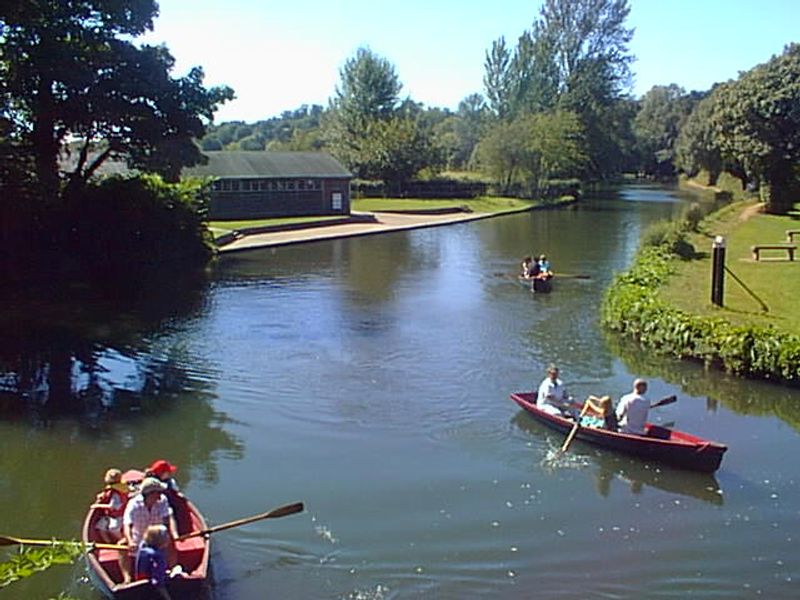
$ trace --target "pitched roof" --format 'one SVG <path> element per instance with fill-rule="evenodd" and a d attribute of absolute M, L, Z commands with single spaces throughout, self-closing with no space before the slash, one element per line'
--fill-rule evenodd
<path fill-rule="evenodd" d="M 223 178 L 262 178 L 285 177 L 299 178 L 306 177 L 348 177 L 352 176 L 340 163 L 329 154 L 321 152 L 283 152 L 261 151 L 204 151 L 209 160 L 207 164 L 186 168 L 182 171 L 183 175 L 198 176 L 211 176 Z"/>

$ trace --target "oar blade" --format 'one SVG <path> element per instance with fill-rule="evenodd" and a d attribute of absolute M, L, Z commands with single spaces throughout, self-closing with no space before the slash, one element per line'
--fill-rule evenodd
<path fill-rule="evenodd" d="M 653 404 L 651 407 L 652 408 L 663 406 L 674 403 L 678 400 L 676 395 L 672 395 L 662 399 Z"/>
<path fill-rule="evenodd" d="M 267 518 L 277 518 L 282 517 L 301 512 L 304 510 L 304 505 L 301 501 L 293 504 L 286 505 L 275 509 L 269 512 Z"/>

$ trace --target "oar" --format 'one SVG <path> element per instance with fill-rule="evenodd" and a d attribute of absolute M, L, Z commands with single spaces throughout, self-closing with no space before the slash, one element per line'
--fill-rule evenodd
<path fill-rule="evenodd" d="M 650 408 L 655 408 L 661 406 L 667 405 L 673 403 L 677 401 L 677 395 L 671 395 L 660 400 L 650 405 Z"/>
<path fill-rule="evenodd" d="M 304 504 L 301 502 L 285 505 L 264 513 L 218 525 L 205 530 L 192 532 L 180 536 L 176 539 L 181 540 L 193 537 L 202 536 L 231 528 L 236 527 L 257 521 L 270 518 L 279 518 L 304 511 Z"/>
<path fill-rule="evenodd" d="M 20 545 L 39 546 L 52 546 L 59 544 L 72 543 L 67 541 L 57 540 L 25 539 L 7 536 L 0 536 L 0 546 Z M 121 544 L 97 543 L 90 542 L 89 545 L 95 548 L 118 550 L 127 550 L 129 546 Z"/>
<path fill-rule="evenodd" d="M 585 401 L 583 407 L 580 413 L 566 439 L 560 450 L 561 454 L 562 453 L 566 452 L 573 439 L 578 431 L 580 427 L 580 423 L 581 419 L 584 415 L 589 407 L 588 403 Z"/>
<path fill-rule="evenodd" d="M 574 274 L 566 273 L 554 272 L 554 277 L 558 279 L 563 279 L 567 278 L 576 279 L 591 279 L 591 276 L 587 274 Z"/>

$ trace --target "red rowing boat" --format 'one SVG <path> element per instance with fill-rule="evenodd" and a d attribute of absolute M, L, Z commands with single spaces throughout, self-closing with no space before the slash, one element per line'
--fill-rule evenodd
<path fill-rule="evenodd" d="M 644 435 L 627 434 L 594 427 L 579 427 L 575 438 L 583 441 L 633 455 L 648 460 L 652 460 L 686 469 L 708 473 L 712 473 L 719 468 L 727 446 L 700 438 L 684 432 L 647 423 Z M 532 392 L 511 393 L 511 399 L 538 421 L 566 435 L 574 426 L 573 420 L 541 411 L 536 405 L 536 394 Z"/>
<path fill-rule="evenodd" d="M 203 536 L 195 536 L 176 541 L 177 559 L 183 570 L 183 575 L 169 579 L 168 590 L 172 598 L 203 598 L 209 574 L 210 539 Z M 106 597 L 118 600 L 152 599 L 154 590 L 146 579 L 123 584 L 123 578 L 118 564 L 119 550 L 95 548 L 86 552 L 86 556 L 93 582 Z M 98 510 L 90 508 L 85 518 L 82 530 L 82 539 L 84 543 L 100 542 L 95 525 L 100 515 Z M 204 517 L 192 503 L 187 501 L 192 531 L 205 531 L 207 527 Z M 129 471 L 123 475 L 123 481 L 134 481 L 142 476 L 141 471 Z"/>

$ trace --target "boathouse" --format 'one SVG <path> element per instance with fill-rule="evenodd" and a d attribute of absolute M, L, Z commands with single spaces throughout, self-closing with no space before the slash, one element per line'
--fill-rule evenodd
<path fill-rule="evenodd" d="M 182 170 L 184 176 L 214 177 L 208 216 L 212 220 L 239 220 L 286 216 L 321 215 L 350 215 L 350 183 L 352 175 L 330 154 L 318 152 L 222 151 L 206 151 L 207 163 Z"/>

